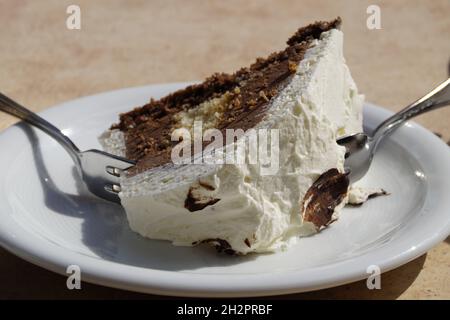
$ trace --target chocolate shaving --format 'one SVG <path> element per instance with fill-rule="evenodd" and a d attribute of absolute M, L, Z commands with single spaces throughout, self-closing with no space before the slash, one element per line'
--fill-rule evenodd
<path fill-rule="evenodd" d="M 371 193 L 372 194 L 368 195 L 368 199 L 371 199 L 379 196 L 388 195 L 389 193 L 383 189 L 380 190 L 382 191 Z"/>
<path fill-rule="evenodd" d="M 198 185 L 194 185 L 190 187 L 187 196 L 185 200 L 184 207 L 191 212 L 203 210 L 207 206 L 217 203 L 221 199 L 205 196 L 201 196 L 199 197 L 195 195 L 195 191 L 200 190 L 198 189 L 203 188 L 209 191 L 214 191 L 215 189 L 214 187 L 204 182 L 200 181 L 199 180 Z"/>
<path fill-rule="evenodd" d="M 193 190 L 191 187 L 185 200 L 184 207 L 191 212 L 199 211 L 210 205 L 217 203 L 221 199 L 213 198 L 209 198 L 209 200 L 195 198 L 193 195 Z"/>
<path fill-rule="evenodd" d="M 213 245 L 217 251 L 217 252 L 222 253 L 222 252 L 229 255 L 235 255 L 238 253 L 234 250 L 233 250 L 231 246 L 228 242 L 228 241 L 218 238 L 214 239 L 207 239 L 200 242 L 203 243 L 207 243 Z"/>
<path fill-rule="evenodd" d="M 303 213 L 302 213 L 304 221 L 312 222 L 316 227 L 318 229 L 325 227 L 331 223 L 334 210 L 344 199 L 348 191 L 349 181 L 346 175 L 341 173 L 336 169 L 330 169 L 320 176 L 307 191 L 302 202 Z"/>

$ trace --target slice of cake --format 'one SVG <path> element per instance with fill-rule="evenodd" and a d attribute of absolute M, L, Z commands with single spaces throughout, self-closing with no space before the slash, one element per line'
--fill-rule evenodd
<path fill-rule="evenodd" d="M 343 33 L 339 30 L 340 18 L 330 22 L 317 22 L 298 30 L 287 42 L 287 48 L 232 74 L 215 74 L 202 83 L 185 88 L 120 116 L 120 122 L 99 137 L 105 150 L 137 161 L 137 165 L 121 178 L 122 191 L 120 197 L 132 229 L 145 237 L 172 241 L 176 245 L 193 245 L 208 243 L 227 253 L 271 252 L 294 243 L 301 236 L 316 232 L 334 220 L 338 211 L 347 201 L 348 181 L 343 172 L 344 148 L 336 144 L 337 137 L 362 131 L 361 110 L 364 97 L 359 94 L 343 57 Z M 229 158 L 243 141 L 249 141 L 249 149 L 257 153 L 245 152 L 239 161 Z M 224 137 L 233 130 L 242 133 L 220 142 L 220 133 Z M 265 159 L 260 151 L 268 149 Z M 252 140 L 259 147 L 250 147 Z M 205 152 L 214 142 L 216 148 L 211 148 Z M 259 132 L 268 133 L 264 138 Z"/>

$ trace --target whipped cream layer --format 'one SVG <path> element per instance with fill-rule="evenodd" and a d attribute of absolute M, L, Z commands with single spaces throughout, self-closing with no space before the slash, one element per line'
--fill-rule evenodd
<path fill-rule="evenodd" d="M 252 252 L 270 252 L 285 248 L 296 242 L 299 236 L 312 234 L 318 230 L 311 222 L 302 222 L 302 203 L 306 193 L 319 176 L 330 169 L 335 168 L 342 172 L 345 150 L 335 142 L 337 137 L 362 131 L 362 110 L 363 96 L 359 94 L 343 57 L 343 33 L 335 28 L 321 34 L 320 39 L 313 41 L 297 68 L 295 75 L 271 101 L 264 118 L 255 128 L 279 129 L 279 169 L 275 175 L 261 175 L 261 166 L 248 164 L 196 165 L 178 165 L 168 164 L 131 176 L 123 176 L 121 180 L 122 192 L 119 194 L 131 228 L 145 237 L 172 241 L 176 245 L 190 246 L 204 242 L 210 242 L 224 250 L 245 254 Z M 109 130 L 99 138 L 106 151 L 123 156 L 126 148 L 123 133 L 118 130 Z M 186 201 L 191 196 L 200 210 L 191 211 L 186 208 Z M 346 198 L 335 211 L 344 205 Z"/>

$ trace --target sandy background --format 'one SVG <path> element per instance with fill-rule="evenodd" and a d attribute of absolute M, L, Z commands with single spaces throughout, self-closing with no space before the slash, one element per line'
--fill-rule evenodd
<path fill-rule="evenodd" d="M 0 0 L 0 41 L 0 91 L 16 99 L 33 110 L 38 111 L 67 100 L 103 91 L 148 84 L 201 79 L 216 71 L 230 72 L 253 61 L 256 56 L 263 56 L 283 47 L 285 41 L 298 27 L 313 21 L 330 19 L 340 15 L 344 20 L 345 44 L 345 55 L 353 76 L 361 91 L 366 94 L 367 100 L 393 110 L 398 110 L 423 94 L 446 78 L 450 54 L 450 4 L 449 0 L 419 1 L 404 0 L 386 1 L 186 1 L 44 0 L 40 1 Z M 450 299 L 450 239 L 446 240 L 425 255 L 382 276 L 382 290 L 370 291 L 360 282 L 322 291 L 288 296 L 292 298 L 439 298 Z M 143 295 L 86 284 L 81 291 L 75 292 L 66 290 L 64 278 L 32 265 L 0 249 L 0 298 L 156 298 L 152 296 Z M 417 118 L 418 122 L 434 132 L 440 133 L 447 142 L 450 138 L 450 107 Z M 67 30 L 66 25 L 66 9 L 71 3 L 81 6 L 82 20 L 81 30 Z M 372 3 L 381 7 L 382 30 L 368 30 L 366 26 L 366 9 Z M 0 114 L 0 130 L 6 128 L 16 121 L 11 117 Z"/>

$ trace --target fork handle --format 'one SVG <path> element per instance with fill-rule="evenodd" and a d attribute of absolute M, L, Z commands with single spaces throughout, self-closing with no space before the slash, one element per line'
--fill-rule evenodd
<path fill-rule="evenodd" d="M 380 124 L 374 131 L 372 136 L 373 136 L 374 141 L 381 140 L 387 136 L 409 119 L 419 115 L 445 106 L 450 104 L 450 77 L 429 93 L 411 104 L 399 112 L 395 114 Z"/>
<path fill-rule="evenodd" d="M 65 135 L 56 127 L 44 119 L 39 116 L 8 97 L 0 93 L 0 110 L 5 112 L 22 120 L 33 126 L 37 127 L 49 135 L 62 145 L 72 158 L 77 166 L 79 167 L 80 163 L 79 155 L 80 151 L 76 145 Z"/>

